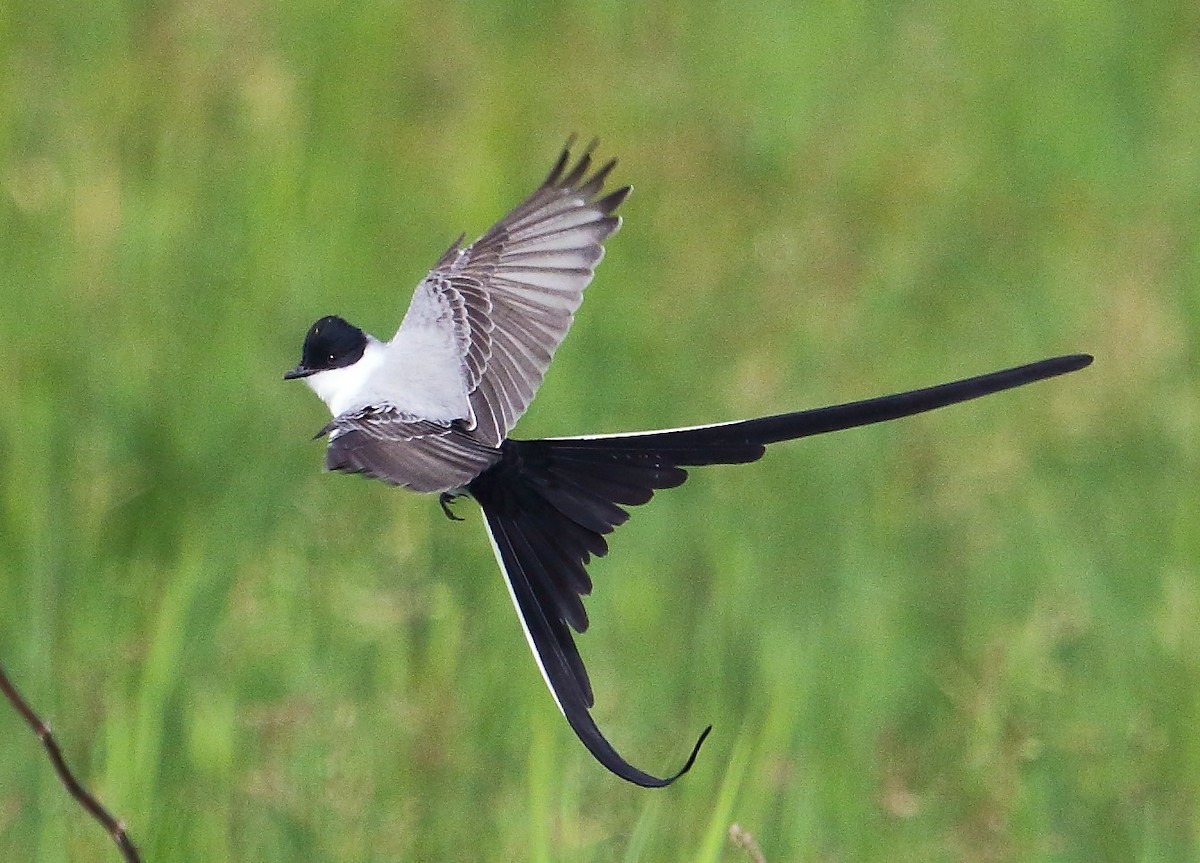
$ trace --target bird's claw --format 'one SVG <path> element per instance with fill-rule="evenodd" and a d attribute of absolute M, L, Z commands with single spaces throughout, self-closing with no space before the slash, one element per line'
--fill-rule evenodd
<path fill-rule="evenodd" d="M 456 521 L 464 521 L 462 517 L 455 515 L 450 506 L 457 496 L 448 492 L 444 492 L 439 495 L 439 503 L 444 513 L 449 520 Z"/>

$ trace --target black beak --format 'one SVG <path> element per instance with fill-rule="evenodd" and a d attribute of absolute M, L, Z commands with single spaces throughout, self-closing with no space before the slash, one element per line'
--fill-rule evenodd
<path fill-rule="evenodd" d="M 283 380 L 289 380 L 303 378 L 314 374 L 317 370 L 308 368 L 301 364 L 283 374 Z"/>

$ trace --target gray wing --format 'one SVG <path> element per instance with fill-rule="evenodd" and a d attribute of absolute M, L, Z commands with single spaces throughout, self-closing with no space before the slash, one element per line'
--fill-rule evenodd
<path fill-rule="evenodd" d="M 390 408 L 369 408 L 340 415 L 326 426 L 318 436 L 329 433 L 330 442 L 326 452 L 325 465 L 327 469 L 362 474 L 420 492 L 441 492 L 463 487 L 501 457 L 498 450 L 482 444 L 453 424 L 445 424 L 406 416 Z"/>
<path fill-rule="evenodd" d="M 571 166 L 570 141 L 540 187 L 467 249 L 456 240 L 419 287 L 413 306 L 422 298 L 449 312 L 470 410 L 462 425 L 481 443 L 498 447 L 533 399 L 554 353 L 566 335 L 603 252 L 602 241 L 619 228 L 620 218 L 612 214 L 631 191 L 628 185 L 602 196 L 604 181 L 616 162 L 611 159 L 588 177 L 594 141 Z"/>

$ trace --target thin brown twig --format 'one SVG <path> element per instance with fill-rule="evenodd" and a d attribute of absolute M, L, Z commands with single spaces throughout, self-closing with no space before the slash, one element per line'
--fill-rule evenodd
<path fill-rule="evenodd" d="M 141 859 L 126 831 L 124 823 L 113 816 L 74 776 L 49 728 L 21 696 L 0 666 L 0 690 L 33 731 L 44 747 L 57 775 L 71 796 L 96 820 L 109 832 L 122 854 L 126 863 L 141 863 Z"/>

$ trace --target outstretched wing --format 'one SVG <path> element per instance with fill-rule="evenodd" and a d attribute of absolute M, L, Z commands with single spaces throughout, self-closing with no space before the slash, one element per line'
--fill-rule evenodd
<path fill-rule="evenodd" d="M 340 415 L 324 427 L 318 436 L 329 434 L 330 441 L 326 454 L 325 465 L 327 469 L 362 474 L 420 492 L 440 492 L 462 487 L 500 458 L 500 452 L 483 445 L 454 425 L 409 417 L 391 408 L 368 408 Z"/>
<path fill-rule="evenodd" d="M 569 142 L 540 188 L 466 249 L 457 240 L 418 287 L 410 310 L 392 342 L 403 339 L 411 320 L 410 333 L 427 326 L 436 309 L 438 328 L 454 341 L 470 411 L 461 424 L 477 441 L 494 447 L 500 444 L 532 401 L 554 353 L 566 335 L 603 252 L 602 241 L 619 228 L 620 218 L 612 214 L 631 191 L 628 185 L 603 195 L 604 181 L 616 163 L 613 159 L 591 173 L 593 142 L 572 166 Z"/>

